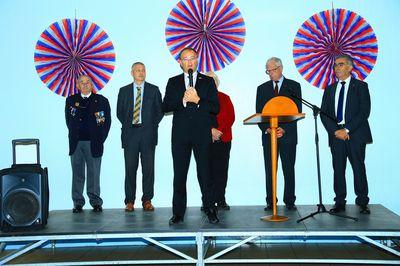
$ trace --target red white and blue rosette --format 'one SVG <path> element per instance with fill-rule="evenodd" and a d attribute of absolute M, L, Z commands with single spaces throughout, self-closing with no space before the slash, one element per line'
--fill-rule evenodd
<path fill-rule="evenodd" d="M 165 32 L 167 45 L 173 57 L 178 61 L 180 51 L 186 47 L 192 47 L 199 53 L 199 72 L 217 71 L 222 69 L 227 65 L 233 62 L 240 53 L 244 44 L 246 31 L 244 21 L 238 8 L 230 0 L 181 0 L 172 10 L 167 21 Z"/>
<path fill-rule="evenodd" d="M 296 34 L 293 45 L 293 55 L 295 64 L 300 74 L 310 83 L 315 86 L 323 89 L 335 81 L 335 76 L 333 68 L 335 56 L 342 54 L 350 55 L 354 61 L 353 76 L 359 79 L 364 80 L 372 70 L 376 62 L 378 51 L 377 39 L 373 30 L 366 20 L 354 12 L 343 9 L 332 9 L 315 14 L 303 23 Z"/>
<path fill-rule="evenodd" d="M 108 35 L 97 24 L 81 19 L 64 19 L 50 25 L 40 36 L 35 48 L 34 61 L 36 70 L 40 78 L 49 89 L 54 92 L 65 97 L 77 93 L 76 83 L 77 77 L 83 74 L 90 76 L 93 81 L 95 92 L 101 90 L 111 78 L 115 67 L 115 58 L 114 47 Z"/>

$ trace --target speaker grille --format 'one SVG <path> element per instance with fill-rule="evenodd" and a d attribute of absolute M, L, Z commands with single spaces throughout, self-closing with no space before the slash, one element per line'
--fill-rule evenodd
<path fill-rule="evenodd" d="M 38 218 L 40 214 L 40 199 L 31 190 L 25 189 L 18 189 L 9 193 L 5 198 L 3 204 L 3 214 L 6 219 L 11 225 L 16 226 L 27 226 L 33 224 Z"/>

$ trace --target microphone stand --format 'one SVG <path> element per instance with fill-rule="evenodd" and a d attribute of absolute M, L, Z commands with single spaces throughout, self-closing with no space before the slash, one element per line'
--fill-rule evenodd
<path fill-rule="evenodd" d="M 322 194 L 321 181 L 320 164 L 319 143 L 319 139 L 317 123 L 317 118 L 320 113 L 326 116 L 336 122 L 335 118 L 324 112 L 318 107 L 314 105 L 300 97 L 299 97 L 291 90 L 290 96 L 302 102 L 306 106 L 313 110 L 314 121 L 315 135 L 316 154 L 317 162 L 318 189 L 319 193 L 319 203 L 317 206 L 317 211 L 313 212 L 306 216 L 297 220 L 297 224 L 304 220 L 311 217 L 315 216 L 316 214 L 327 213 L 331 215 L 354 220 L 354 221 L 358 221 L 358 219 L 354 217 L 349 216 L 342 214 L 329 212 L 326 208 L 322 202 Z"/>

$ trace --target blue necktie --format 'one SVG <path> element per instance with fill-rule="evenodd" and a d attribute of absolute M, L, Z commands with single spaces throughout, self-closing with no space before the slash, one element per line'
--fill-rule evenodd
<path fill-rule="evenodd" d="M 337 107 L 337 120 L 339 124 L 343 119 L 343 105 L 344 97 L 345 83 L 347 82 L 343 81 L 340 83 L 342 84 L 341 87 L 339 94 L 338 102 Z"/>

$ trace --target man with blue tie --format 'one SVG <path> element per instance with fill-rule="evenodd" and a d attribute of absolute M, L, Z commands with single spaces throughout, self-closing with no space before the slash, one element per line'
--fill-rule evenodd
<path fill-rule="evenodd" d="M 154 207 L 151 202 L 154 195 L 154 172 L 155 150 L 158 138 L 158 126 L 163 116 L 161 105 L 161 94 L 158 87 L 145 81 L 146 75 L 146 69 L 144 63 L 137 62 L 132 65 L 131 74 L 133 78 L 133 82 L 121 88 L 118 95 L 117 110 L 117 116 L 122 125 L 121 134 L 122 148 L 124 149 L 125 167 L 125 211 L 130 212 L 134 211 L 134 207 L 136 192 L 136 177 L 140 155 L 142 170 L 142 180 L 143 194 L 141 198 L 143 211 L 154 211 Z"/>
<path fill-rule="evenodd" d="M 368 188 L 366 172 L 364 161 L 365 157 L 366 144 L 372 143 L 372 136 L 368 121 L 371 107 L 370 97 L 367 83 L 352 77 L 351 72 L 353 68 L 353 61 L 351 57 L 347 55 L 340 55 L 336 57 L 334 65 L 334 71 L 338 81 L 326 88 L 323 96 L 321 110 L 338 120 L 336 121 L 322 114 L 321 117 L 322 122 L 328 133 L 329 139 L 329 144 L 332 155 L 334 175 L 335 206 L 329 211 L 335 213 L 345 211 L 346 197 L 347 196 L 345 174 L 347 158 L 348 158 L 353 170 L 356 199 L 356 203 L 360 208 L 360 213 L 365 214 L 371 214 L 368 205 Z"/>

